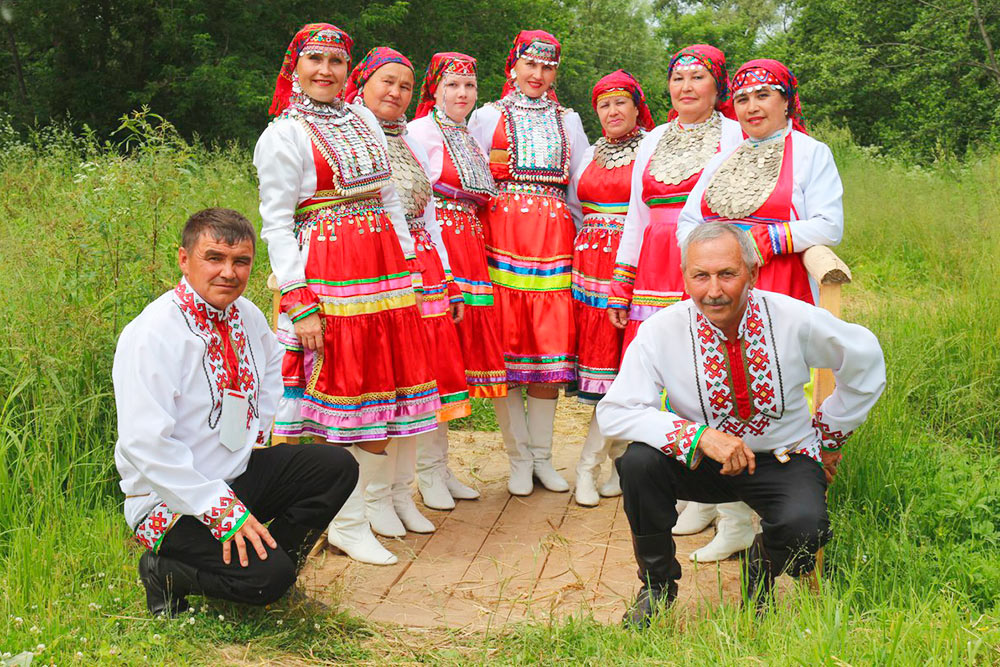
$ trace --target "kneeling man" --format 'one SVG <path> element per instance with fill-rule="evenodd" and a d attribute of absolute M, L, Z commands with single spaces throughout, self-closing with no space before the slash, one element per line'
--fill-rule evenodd
<path fill-rule="evenodd" d="M 214 208 L 195 213 L 185 225 L 178 257 L 183 277 L 176 287 L 151 303 L 122 331 L 114 358 L 113 375 L 119 433 L 114 457 L 126 498 L 124 508 L 127 521 L 147 550 L 138 561 L 150 613 L 174 615 L 189 607 L 185 595 L 195 593 L 250 604 L 269 604 L 290 589 L 308 550 L 351 493 L 357 481 L 357 465 L 346 450 L 324 445 L 266 446 L 282 387 L 281 367 L 283 352 L 261 311 L 243 297 L 255 251 L 255 230 L 246 218 L 233 210 Z"/>
<path fill-rule="evenodd" d="M 826 311 L 784 295 L 753 289 L 759 267 L 753 240 L 737 226 L 718 222 L 700 225 L 682 244 L 682 268 L 689 299 L 672 306 L 647 319 L 628 349 L 615 382 L 596 409 L 603 436 L 634 441 L 617 463 L 642 586 L 638 599 L 625 617 L 626 623 L 646 626 L 655 607 L 673 601 L 681 575 L 671 531 L 677 519 L 676 500 L 683 499 L 706 503 L 745 502 L 761 516 L 762 529 L 744 559 L 745 595 L 762 609 L 770 595 L 775 577 L 783 572 L 796 576 L 812 571 L 815 553 L 831 536 L 824 493 L 841 457 L 840 449 L 851 432 L 863 422 L 885 387 L 884 359 L 877 338 L 864 327 L 839 320 Z M 813 368 L 832 368 L 837 382 L 835 391 L 812 415 L 803 390 Z"/>

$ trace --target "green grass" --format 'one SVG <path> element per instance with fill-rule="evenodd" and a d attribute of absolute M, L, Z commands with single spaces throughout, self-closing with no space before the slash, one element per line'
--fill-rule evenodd
<path fill-rule="evenodd" d="M 552 624 L 545 619 L 492 633 L 433 632 L 424 634 L 372 627 L 346 615 L 307 619 L 282 606 L 256 610 L 197 600 L 198 612 L 172 622 L 148 619 L 134 570 L 138 552 L 124 523 L 112 454 L 116 434 L 110 368 L 117 333 L 146 303 L 176 282 L 176 240 L 186 215 L 208 205 L 230 206 L 257 218 L 254 176 L 247 151 L 230 148 L 210 150 L 186 145 L 170 132 L 137 117 L 127 130 L 134 141 L 130 158 L 54 127 L 22 142 L 0 125 L 0 258 L 3 273 L 0 307 L 5 332 L 0 342 L 0 654 L 32 650 L 44 643 L 35 663 L 194 664 L 247 661 L 615 664 L 649 663 L 752 664 L 1000 664 L 1000 404 L 1000 309 L 995 288 L 1000 252 L 1000 156 L 918 170 L 866 155 L 835 130 L 822 133 L 834 148 L 846 188 L 847 240 L 838 252 L 854 270 L 855 282 L 845 292 L 845 317 L 868 325 L 881 338 L 888 362 L 889 388 L 867 423 L 854 435 L 830 498 L 836 538 L 827 546 L 824 589 L 820 595 L 795 594 L 761 623 L 730 606 L 700 609 L 693 617 L 670 613 L 644 635 L 582 619 Z M 249 295 L 267 310 L 266 264 L 261 253 Z M 464 428 L 494 427 L 489 401 L 477 401 Z"/>

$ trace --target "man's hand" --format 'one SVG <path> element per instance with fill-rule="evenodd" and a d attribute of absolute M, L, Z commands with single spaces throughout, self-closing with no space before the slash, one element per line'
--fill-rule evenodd
<path fill-rule="evenodd" d="M 628 320 L 628 312 L 626 309 L 614 308 L 608 308 L 607 310 L 609 318 L 613 326 L 619 329 L 623 329 L 627 326 Z"/>
<path fill-rule="evenodd" d="M 755 455 L 740 438 L 722 432 L 712 428 L 705 428 L 697 445 L 704 455 L 722 464 L 721 475 L 738 475 L 745 469 L 750 475 L 754 474 L 756 466 Z"/>
<path fill-rule="evenodd" d="M 267 553 L 264 547 L 264 541 L 272 548 L 276 549 L 278 545 L 265 526 L 258 521 L 253 515 L 249 515 L 235 535 L 230 539 L 223 543 L 223 561 L 228 566 L 231 561 L 231 546 L 235 541 L 241 566 L 246 568 L 249 564 L 246 542 L 248 539 L 261 560 L 267 560 Z"/>
<path fill-rule="evenodd" d="M 832 483 L 834 476 L 836 475 L 837 469 L 842 459 L 842 451 L 828 451 L 822 450 L 820 454 L 826 478 L 828 484 Z"/>
<path fill-rule="evenodd" d="M 451 304 L 450 309 L 451 316 L 454 324 L 457 324 L 461 322 L 464 316 L 464 302 L 459 302 L 457 303 Z"/>
<path fill-rule="evenodd" d="M 294 330 L 296 335 L 300 340 L 304 348 L 314 351 L 320 350 L 323 345 L 323 328 L 321 318 L 318 313 L 313 313 L 299 320 L 294 323 Z"/>

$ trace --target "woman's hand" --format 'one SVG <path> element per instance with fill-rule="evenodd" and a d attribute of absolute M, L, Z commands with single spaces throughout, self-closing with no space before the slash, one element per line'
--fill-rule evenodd
<path fill-rule="evenodd" d="M 609 318 L 613 326 L 619 329 L 623 329 L 626 328 L 628 320 L 628 310 L 617 308 L 608 308 L 607 310 Z"/>
<path fill-rule="evenodd" d="M 318 313 L 313 313 L 294 323 L 294 330 L 296 335 L 300 340 L 304 348 L 315 352 L 321 349 L 323 345 L 323 327 L 321 318 Z"/>
<path fill-rule="evenodd" d="M 464 304 L 465 303 L 461 302 L 450 304 L 450 311 L 452 319 L 454 324 L 457 324 L 461 322 L 464 316 Z"/>

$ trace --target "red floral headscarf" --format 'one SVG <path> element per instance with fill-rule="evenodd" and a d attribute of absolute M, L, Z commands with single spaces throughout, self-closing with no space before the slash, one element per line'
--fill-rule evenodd
<path fill-rule="evenodd" d="M 732 85 L 734 97 L 741 92 L 751 92 L 765 86 L 769 86 L 779 89 L 787 98 L 787 115 L 791 119 L 793 128 L 806 134 L 798 92 L 798 84 L 797 79 L 791 71 L 781 62 L 771 59 L 757 59 L 749 61 L 740 67 L 733 79 Z"/>
<path fill-rule="evenodd" d="M 722 114 L 730 118 L 735 119 L 730 99 L 730 82 L 724 54 L 719 48 L 706 44 L 696 44 L 685 47 L 673 55 L 668 66 L 668 82 L 675 68 L 694 67 L 701 66 L 708 70 L 715 80 L 717 88 L 717 97 L 715 107 Z M 678 114 L 672 108 L 668 115 L 668 120 L 673 120 Z"/>
<path fill-rule="evenodd" d="M 477 63 L 476 59 L 468 55 L 456 52 L 441 52 L 433 55 L 428 65 L 421 90 L 421 98 L 415 113 L 414 117 L 419 118 L 428 114 L 434 107 L 437 88 L 445 75 L 452 74 L 476 77 L 477 73 Z"/>
<path fill-rule="evenodd" d="M 648 131 L 655 126 L 643 91 L 638 81 L 627 71 L 620 69 L 600 79 L 594 87 L 592 93 L 592 105 L 596 112 L 598 100 L 603 96 L 614 91 L 623 91 L 629 94 L 638 110 L 637 125 Z"/>
<path fill-rule="evenodd" d="M 344 54 L 349 64 L 353 40 L 346 32 L 329 23 L 312 23 L 304 26 L 295 35 L 286 50 L 283 62 L 277 78 L 269 114 L 275 117 L 289 106 L 292 89 L 293 78 L 299 56 L 305 51 L 340 52 Z"/>
<path fill-rule="evenodd" d="M 359 94 L 364 85 L 379 68 L 390 63 L 399 63 L 409 68 L 412 73 L 414 69 L 411 61 L 399 52 L 389 47 L 380 46 L 372 48 L 350 73 L 344 92 L 345 100 L 350 104 Z"/>
<path fill-rule="evenodd" d="M 516 89 L 511 77 L 511 73 L 517 60 L 524 57 L 555 66 L 559 65 L 561 50 L 561 44 L 552 34 L 539 30 L 523 30 L 516 36 L 506 61 L 505 68 L 506 81 L 501 94 L 501 98 Z M 547 92 L 548 97 L 554 101 L 558 101 L 555 92 L 551 87 Z"/>

